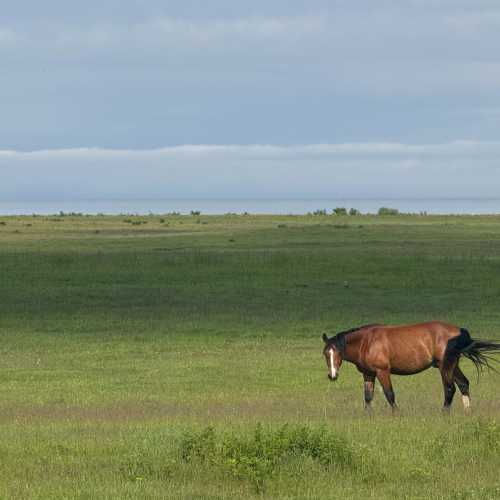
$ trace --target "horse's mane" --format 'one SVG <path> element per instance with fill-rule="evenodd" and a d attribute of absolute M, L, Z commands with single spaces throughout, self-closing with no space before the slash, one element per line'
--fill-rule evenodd
<path fill-rule="evenodd" d="M 348 335 L 363 329 L 380 325 L 377 322 L 372 324 L 368 324 L 360 326 L 343 331 L 336 334 L 331 338 L 329 339 L 329 343 L 333 344 L 342 354 L 345 352 L 346 342 L 347 342 L 346 338 Z"/>

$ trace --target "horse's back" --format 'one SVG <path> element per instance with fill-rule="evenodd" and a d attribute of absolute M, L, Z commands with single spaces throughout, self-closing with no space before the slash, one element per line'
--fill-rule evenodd
<path fill-rule="evenodd" d="M 460 329 L 453 325 L 437 321 L 409 325 L 389 326 L 380 325 L 371 328 L 367 336 L 368 344 L 366 350 L 366 361 L 379 369 L 390 369 L 393 373 L 406 374 L 413 374 L 423 370 L 442 360 L 449 339 L 460 334 Z"/>

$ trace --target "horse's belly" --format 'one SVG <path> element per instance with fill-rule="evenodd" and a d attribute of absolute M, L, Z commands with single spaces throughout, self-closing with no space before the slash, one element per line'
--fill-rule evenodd
<path fill-rule="evenodd" d="M 427 369 L 433 365 L 433 357 L 428 353 L 420 353 L 417 355 L 413 356 L 402 359 L 397 359 L 391 360 L 390 367 L 390 371 L 395 374 L 402 375 L 409 375 L 418 373 Z"/>
<path fill-rule="evenodd" d="M 400 367 L 396 367 L 394 366 L 390 368 L 391 373 L 398 375 L 412 375 L 423 371 L 427 369 L 433 365 L 432 361 L 429 363 L 416 365 L 412 366 Z"/>

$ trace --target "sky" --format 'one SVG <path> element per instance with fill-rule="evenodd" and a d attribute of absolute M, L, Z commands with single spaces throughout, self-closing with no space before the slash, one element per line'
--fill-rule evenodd
<path fill-rule="evenodd" d="M 85 2 L 19 0 L 2 6 L 0 33 L 0 200 L 43 199 L 202 197 L 421 197 L 500 196 L 500 10 L 498 0 L 308 0 L 199 1 L 189 0 L 89 0 Z"/>

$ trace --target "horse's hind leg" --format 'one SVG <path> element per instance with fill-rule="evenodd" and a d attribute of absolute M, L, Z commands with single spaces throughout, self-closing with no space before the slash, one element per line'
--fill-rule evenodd
<path fill-rule="evenodd" d="M 462 399 L 465 410 L 469 410 L 470 408 L 469 380 L 467 378 L 460 369 L 457 362 L 454 372 L 454 381 L 458 387 L 462 395 Z"/>
<path fill-rule="evenodd" d="M 456 390 L 454 382 L 454 378 L 455 368 L 457 367 L 458 359 L 457 357 L 447 355 L 440 365 L 440 372 L 441 374 L 444 392 L 444 403 L 443 410 L 449 411 Z"/>
<path fill-rule="evenodd" d="M 397 406 L 395 400 L 395 396 L 392 385 L 390 375 L 390 370 L 377 370 L 377 378 L 382 386 L 387 400 L 389 403 L 393 411 L 397 410 Z"/>
<path fill-rule="evenodd" d="M 363 373 L 364 383 L 364 391 L 365 409 L 371 412 L 371 402 L 373 399 L 374 393 L 375 377 L 374 375 L 370 375 Z"/>

